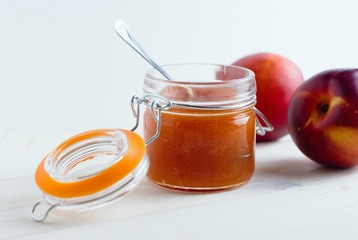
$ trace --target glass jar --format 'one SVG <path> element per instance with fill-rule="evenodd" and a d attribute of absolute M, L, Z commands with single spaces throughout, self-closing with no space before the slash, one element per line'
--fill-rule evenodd
<path fill-rule="evenodd" d="M 171 109 L 161 111 L 160 134 L 152 143 L 147 146 L 147 152 L 150 161 L 150 165 L 147 175 L 152 182 L 160 186 L 175 190 L 195 192 L 217 191 L 235 188 L 247 182 L 253 176 L 255 165 L 255 133 L 257 121 L 254 107 L 256 102 L 256 89 L 254 73 L 242 67 L 207 64 L 176 64 L 162 67 L 169 73 L 173 80 L 166 79 L 155 69 L 146 72 L 144 82 L 144 95 L 154 94 L 171 101 Z M 152 116 L 152 111 L 147 107 L 144 117 L 144 138 L 149 139 L 157 132 L 157 122 Z M 260 123 L 257 129 L 264 130 Z"/>
<path fill-rule="evenodd" d="M 55 208 L 66 210 L 88 210 L 106 205 L 120 198 L 129 192 L 147 175 L 151 181 L 160 186 L 170 189 L 199 192 L 224 190 L 240 186 L 252 177 L 254 170 L 255 131 L 261 135 L 273 128 L 261 113 L 254 107 L 256 100 L 256 89 L 254 75 L 249 69 L 231 66 L 197 64 L 167 65 L 166 69 L 175 80 L 165 80 L 155 69 L 146 73 L 144 88 L 145 95 L 141 98 L 134 95 L 130 103 L 137 122 L 132 130 L 118 129 L 96 129 L 78 134 L 66 140 L 58 146 L 43 159 L 36 170 L 35 177 L 36 183 L 42 192 L 42 199 L 35 204 L 32 210 L 33 219 L 39 222 L 44 221 L 49 213 Z M 140 108 L 142 104 L 146 106 L 144 117 L 144 133 L 145 141 L 133 131 L 139 126 Z M 260 116 L 267 126 L 263 126 L 256 116 Z"/>

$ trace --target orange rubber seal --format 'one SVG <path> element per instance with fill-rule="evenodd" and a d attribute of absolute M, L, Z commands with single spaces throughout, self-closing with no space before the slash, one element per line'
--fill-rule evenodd
<path fill-rule="evenodd" d="M 96 193 L 109 187 L 124 178 L 135 169 L 142 160 L 146 151 L 145 143 L 141 137 L 132 131 L 117 129 L 126 135 L 129 146 L 127 152 L 122 156 L 121 160 L 117 162 L 108 168 L 100 172 L 93 176 L 73 182 L 61 182 L 57 181 L 48 174 L 44 167 L 46 158 L 39 164 L 35 174 L 35 181 L 39 188 L 45 193 L 52 196 L 62 198 L 70 198 L 81 197 Z M 85 139 L 98 136 L 106 136 L 110 135 L 107 132 L 111 129 L 100 129 L 86 132 L 77 135 L 67 140 L 58 146 L 55 150 L 59 152 L 63 149 Z"/>

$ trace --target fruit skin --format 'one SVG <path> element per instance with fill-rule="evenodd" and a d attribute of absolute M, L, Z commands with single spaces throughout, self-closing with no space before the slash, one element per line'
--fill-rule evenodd
<path fill-rule="evenodd" d="M 287 115 L 288 107 L 291 97 L 296 89 L 304 80 L 303 76 L 299 68 L 290 60 L 282 56 L 272 53 L 258 53 L 249 55 L 234 62 L 233 65 L 240 66 L 250 69 L 255 73 L 257 88 L 257 102 L 256 106 L 268 119 L 274 127 L 274 131 L 268 132 L 263 136 L 257 136 L 257 141 L 262 142 L 273 141 L 287 135 Z"/>
<path fill-rule="evenodd" d="M 354 166 L 358 164 L 358 69 L 333 69 L 319 73 L 303 83 L 295 92 L 290 103 L 288 113 L 288 130 L 290 135 L 297 146 L 306 156 L 316 162 L 327 166 L 339 168 L 346 168 Z"/>

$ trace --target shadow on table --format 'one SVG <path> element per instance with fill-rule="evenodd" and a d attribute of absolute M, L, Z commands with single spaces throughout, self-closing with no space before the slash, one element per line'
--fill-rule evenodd
<path fill-rule="evenodd" d="M 255 174 L 252 180 L 252 185 L 259 185 L 265 183 L 264 185 L 270 185 L 280 189 L 286 189 L 294 187 L 298 187 L 315 183 L 345 176 L 349 175 L 357 171 L 357 168 L 345 169 L 338 169 L 326 167 L 316 163 L 306 158 L 303 157 L 301 158 L 284 159 L 272 160 L 267 162 L 263 162 L 257 161 Z"/>

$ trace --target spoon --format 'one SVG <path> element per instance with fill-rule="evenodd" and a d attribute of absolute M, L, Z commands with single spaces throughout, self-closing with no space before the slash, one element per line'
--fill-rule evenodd
<path fill-rule="evenodd" d="M 141 56 L 150 64 L 162 74 L 166 79 L 171 80 L 173 80 L 172 79 L 169 74 L 154 61 L 143 49 L 140 45 L 134 38 L 131 33 L 129 28 L 125 22 L 119 19 L 116 19 L 114 23 L 114 28 L 117 34 L 133 49 Z"/>

